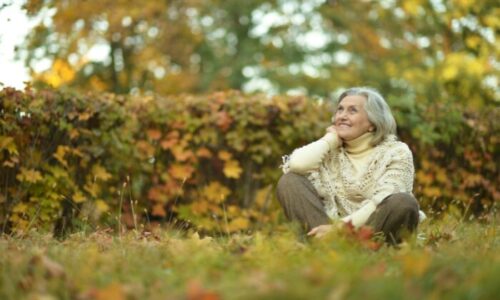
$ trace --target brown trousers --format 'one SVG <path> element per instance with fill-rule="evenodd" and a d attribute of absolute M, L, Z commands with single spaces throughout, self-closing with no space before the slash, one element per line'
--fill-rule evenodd
<path fill-rule="evenodd" d="M 325 224 L 332 224 L 324 209 L 322 199 L 318 194 L 313 186 L 307 178 L 301 175 L 294 173 L 287 173 L 282 176 L 279 181 L 277 187 L 277 193 L 278 199 L 285 212 L 286 217 L 292 221 L 297 221 L 305 227 L 305 230 L 309 230 L 317 226 Z M 414 232 L 418 224 L 419 212 L 419 207 L 417 201 L 412 194 L 404 193 L 397 193 L 389 196 L 382 201 L 377 207 L 374 213 L 370 216 L 365 225 L 372 227 L 375 233 L 383 233 L 388 243 L 395 244 L 401 242 L 401 236 L 403 232 Z"/>

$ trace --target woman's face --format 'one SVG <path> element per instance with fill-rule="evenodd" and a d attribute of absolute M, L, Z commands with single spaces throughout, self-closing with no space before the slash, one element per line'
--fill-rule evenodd
<path fill-rule="evenodd" d="M 364 107 L 367 99 L 361 95 L 350 95 L 342 99 L 339 104 L 334 118 L 334 123 L 337 134 L 342 140 L 349 141 L 354 139 L 369 131 L 373 131 L 374 127 L 370 122 Z"/>

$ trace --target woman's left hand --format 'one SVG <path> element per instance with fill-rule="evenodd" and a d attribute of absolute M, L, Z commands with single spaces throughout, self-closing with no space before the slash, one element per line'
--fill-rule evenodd
<path fill-rule="evenodd" d="M 315 227 L 308 232 L 307 234 L 308 236 L 312 236 L 316 238 L 320 238 L 324 236 L 333 229 L 334 226 L 332 225 L 320 225 L 316 227 Z"/>
<path fill-rule="evenodd" d="M 333 224 L 321 225 L 317 226 L 310 230 L 307 234 L 308 236 L 312 236 L 316 238 L 320 238 L 323 237 L 330 232 L 335 229 L 341 229 L 345 224 L 345 223 L 341 221 Z"/>

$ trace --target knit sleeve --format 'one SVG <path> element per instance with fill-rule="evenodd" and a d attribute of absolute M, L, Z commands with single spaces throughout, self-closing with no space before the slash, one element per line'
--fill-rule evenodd
<path fill-rule="evenodd" d="M 365 224 L 370 216 L 375 210 L 376 208 L 375 204 L 371 201 L 368 200 L 363 206 L 351 214 L 343 218 L 342 217 L 342 221 L 347 222 L 345 223 L 351 222 L 352 225 L 357 228 Z"/>
<path fill-rule="evenodd" d="M 328 151 L 333 147 L 338 147 L 338 139 L 336 135 L 332 133 L 327 133 L 324 137 L 316 141 L 295 150 L 293 152 L 290 156 L 283 157 L 283 166 L 282 166 L 284 173 L 291 172 L 302 174 L 318 169 Z"/>
<path fill-rule="evenodd" d="M 413 157 L 411 151 L 406 144 L 399 142 L 384 155 L 385 160 L 382 164 L 385 166 L 384 171 L 381 176 L 377 179 L 376 184 L 375 191 L 371 199 L 375 205 L 379 204 L 389 195 L 400 192 L 411 193 L 413 188 L 414 172 Z"/>

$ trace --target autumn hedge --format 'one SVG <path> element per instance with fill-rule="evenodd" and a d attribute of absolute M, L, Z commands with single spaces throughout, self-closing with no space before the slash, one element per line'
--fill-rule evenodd
<path fill-rule="evenodd" d="M 230 232 L 257 227 L 262 224 L 280 220 L 281 214 L 274 196 L 274 185 L 280 175 L 281 156 L 295 148 L 322 135 L 331 115 L 331 104 L 302 97 L 247 95 L 232 91 L 203 95 L 183 95 L 174 97 L 146 96 L 120 96 L 112 94 L 77 94 L 52 90 L 33 91 L 29 89 L 22 91 L 6 88 L 0 92 L 0 224 L 2 232 L 22 231 L 32 228 L 52 230 L 59 234 L 73 228 L 102 226 L 133 227 L 159 222 L 194 227 L 205 231 Z M 395 109 L 401 139 L 409 144 L 414 154 L 417 171 L 416 175 L 415 192 L 425 210 L 436 216 L 445 211 L 465 216 L 484 216 L 495 208 L 499 198 L 497 165 L 498 158 L 498 109 L 482 112 L 440 106 L 436 104 L 410 113 Z M 410 119 L 439 124 L 428 131 L 412 126 Z"/>

